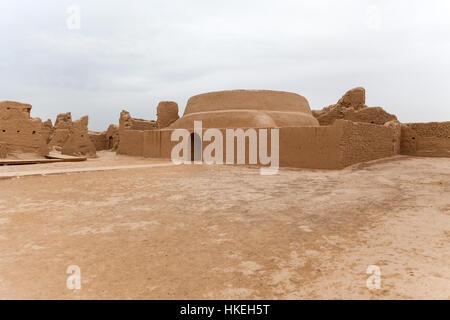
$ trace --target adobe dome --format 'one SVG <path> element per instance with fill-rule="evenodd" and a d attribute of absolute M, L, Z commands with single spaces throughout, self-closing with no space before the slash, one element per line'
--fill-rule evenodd
<path fill-rule="evenodd" d="M 191 97 L 188 102 L 183 116 L 172 124 L 169 128 L 184 128 L 189 129 L 193 128 L 194 121 L 201 120 L 203 128 L 230 128 L 283 127 L 314 126 L 319 126 L 318 121 L 313 117 L 307 100 L 298 94 L 287 92 L 264 90 L 234 90 L 230 91 L 224 91 L 207 93 Z"/>

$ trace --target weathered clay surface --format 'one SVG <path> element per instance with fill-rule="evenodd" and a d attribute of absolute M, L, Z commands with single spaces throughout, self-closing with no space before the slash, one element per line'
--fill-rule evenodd
<path fill-rule="evenodd" d="M 50 139 L 53 134 L 54 130 L 54 128 L 51 120 L 49 118 L 48 120 L 42 123 L 41 129 L 41 133 L 47 144 L 50 142 Z"/>
<path fill-rule="evenodd" d="M 106 149 L 115 151 L 118 147 L 120 138 L 119 133 L 119 126 L 114 124 L 111 124 L 105 133 L 106 145 Z"/>
<path fill-rule="evenodd" d="M 294 93 L 277 91 L 263 90 L 232 90 L 230 91 L 224 91 L 207 93 L 191 97 L 188 102 L 183 116 L 172 124 L 169 128 L 193 128 L 194 121 L 201 120 L 204 128 L 243 128 L 274 127 L 315 126 L 319 125 L 317 121 L 312 115 L 308 101 L 302 96 Z"/>
<path fill-rule="evenodd" d="M 407 155 L 421 156 L 438 157 L 450 157 L 450 122 L 433 122 L 429 123 L 416 123 L 402 124 L 401 131 L 401 153 Z"/>
<path fill-rule="evenodd" d="M 131 130 L 153 130 L 158 128 L 157 122 L 153 120 L 147 120 L 136 118 L 132 118 L 129 112 L 125 110 L 123 110 L 120 115 L 119 123 L 119 127 L 120 129 Z"/>
<path fill-rule="evenodd" d="M 50 136 L 49 146 L 52 150 L 55 146 L 57 149 L 61 149 L 69 136 L 70 130 L 73 124 L 71 114 L 69 111 L 68 113 L 58 114 L 55 123 L 52 135 Z"/>
<path fill-rule="evenodd" d="M 157 123 L 159 128 L 165 128 L 167 127 L 174 122 L 179 119 L 178 110 L 178 104 L 175 102 L 167 101 L 163 101 L 158 104 L 157 109 Z"/>
<path fill-rule="evenodd" d="M 73 122 L 71 127 L 69 130 L 69 137 L 65 142 L 61 150 L 62 154 L 76 156 L 80 155 L 91 156 L 96 156 L 96 150 L 95 146 L 89 137 L 88 130 L 88 116 L 85 116 L 80 119 Z"/>
<path fill-rule="evenodd" d="M 317 299 L 420 299 L 448 299 L 450 286 L 449 217 L 450 159 L 400 157 L 363 164 L 343 171 L 282 169 L 279 174 L 267 178 L 244 166 L 175 166 L 133 169 L 134 165 L 153 164 L 152 160 L 128 157 L 110 157 L 94 161 L 15 167 L 18 172 L 23 170 L 40 171 L 104 167 L 106 171 L 38 176 L 16 179 L 0 179 L 1 208 L 0 232 L 1 272 L 0 299 Z M 68 290 L 66 269 L 71 263 L 81 267 L 82 290 Z M 379 264 L 382 274 L 381 290 L 368 290 L 366 282 L 368 265 Z M 109 170 L 114 166 L 125 166 L 129 169 Z M 0 172 L 10 172 L 11 167 L 0 167 Z"/>
<path fill-rule="evenodd" d="M 317 119 L 321 125 L 330 125 L 337 119 L 349 120 L 355 122 L 361 122 L 382 125 L 388 122 L 397 120 L 397 116 L 387 113 L 382 107 L 367 107 L 365 103 L 365 88 L 356 88 L 349 91 L 339 100 L 337 104 L 326 107 L 319 111 L 313 111 L 313 114 Z"/>
<path fill-rule="evenodd" d="M 89 131 L 88 133 L 89 137 L 93 143 L 95 147 L 96 151 L 107 150 L 106 139 L 106 133 L 104 132 L 99 132 Z"/>
<path fill-rule="evenodd" d="M 118 148 L 120 136 L 119 135 L 119 126 L 112 124 L 108 128 L 105 132 L 99 132 L 89 131 L 88 134 L 96 149 L 96 151 L 106 150 L 110 150 L 114 151 Z"/>
<path fill-rule="evenodd" d="M 352 108 L 355 110 L 359 110 L 367 107 L 365 103 L 366 101 L 366 96 L 365 89 L 361 87 L 360 87 L 349 90 L 348 92 L 344 93 L 346 94 L 338 101 L 338 104 L 346 108 Z"/>
<path fill-rule="evenodd" d="M 8 147 L 6 143 L 4 142 L 0 142 L 0 159 L 3 159 L 7 157 L 8 151 Z"/>
<path fill-rule="evenodd" d="M 18 153 L 33 153 L 39 155 L 48 155 L 48 147 L 45 139 L 41 133 L 42 125 L 41 118 L 30 118 L 31 105 L 17 102 L 7 101 L 2 101 L 0 104 L 0 141 L 5 143 L 9 152 Z"/>

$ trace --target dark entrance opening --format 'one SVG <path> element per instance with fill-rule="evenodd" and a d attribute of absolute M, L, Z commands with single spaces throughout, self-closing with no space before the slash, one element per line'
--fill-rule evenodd
<path fill-rule="evenodd" d="M 200 137 L 197 133 L 191 133 L 190 138 L 190 158 L 191 162 L 201 162 L 202 160 L 202 141 Z"/>

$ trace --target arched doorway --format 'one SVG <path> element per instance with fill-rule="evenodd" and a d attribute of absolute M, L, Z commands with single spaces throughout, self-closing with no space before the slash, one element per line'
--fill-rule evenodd
<path fill-rule="evenodd" d="M 108 140 L 108 150 L 112 149 L 113 147 L 113 138 L 111 135 Z"/>
<path fill-rule="evenodd" d="M 190 141 L 190 158 L 191 162 L 201 162 L 202 160 L 202 140 L 198 134 L 196 133 L 191 133 L 189 143 Z"/>

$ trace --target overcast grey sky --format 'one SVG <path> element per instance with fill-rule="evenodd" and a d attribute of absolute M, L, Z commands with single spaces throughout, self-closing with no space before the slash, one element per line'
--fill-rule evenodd
<path fill-rule="evenodd" d="M 291 91 L 305 96 L 314 110 L 336 102 L 350 87 L 363 86 L 367 89 L 367 105 L 382 106 L 389 112 L 396 114 L 402 122 L 435 121 L 450 121 L 450 0 L 383 0 L 379 1 L 353 0 L 295 0 L 226 0 L 183 0 L 148 1 L 58 0 L 0 0 L 0 100 L 13 100 L 33 104 L 32 116 L 54 120 L 58 113 L 71 111 L 74 118 L 89 114 L 91 130 L 104 130 L 111 123 L 117 123 L 120 111 L 125 107 L 135 117 L 155 119 L 158 100 L 173 100 L 179 104 L 181 114 L 189 97 L 204 92 L 231 89 L 269 89 Z M 68 9 L 74 5 L 80 8 L 80 29 L 76 28 L 76 14 Z"/>

